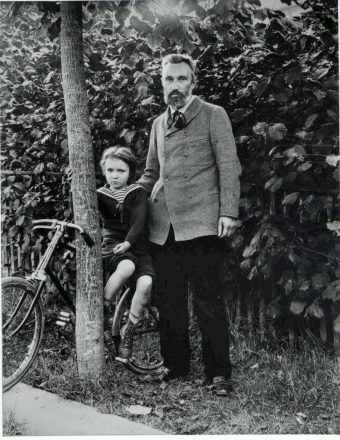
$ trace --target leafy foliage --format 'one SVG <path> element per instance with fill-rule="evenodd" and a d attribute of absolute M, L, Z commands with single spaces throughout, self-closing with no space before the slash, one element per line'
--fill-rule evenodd
<path fill-rule="evenodd" d="M 241 210 L 242 225 L 231 243 L 230 270 L 235 282 L 241 278 L 250 280 L 264 294 L 268 312 L 275 309 L 275 318 L 293 314 L 320 317 L 327 301 L 338 305 L 339 251 L 335 218 L 340 205 L 335 190 L 339 181 L 338 139 L 337 24 L 336 2 L 330 2 L 326 11 L 320 0 L 305 1 L 306 12 L 295 19 L 286 18 L 282 12 L 261 8 L 260 1 L 190 0 L 174 0 L 170 3 L 159 0 L 154 8 L 154 2 L 88 2 L 84 7 L 84 53 L 87 70 L 92 134 L 97 166 L 102 150 L 114 144 L 130 145 L 139 159 L 141 172 L 147 152 L 151 122 L 164 108 L 159 72 L 161 55 L 175 51 L 189 52 L 197 60 L 198 68 L 196 94 L 225 108 L 231 117 L 243 168 Z M 1 42 L 2 80 L 5 86 L 1 107 L 3 111 L 3 168 L 11 170 L 25 170 L 34 174 L 26 176 L 3 176 L 4 227 L 11 235 L 26 231 L 31 216 L 39 214 L 67 217 L 71 214 L 67 169 L 67 145 L 60 79 L 60 60 L 58 44 L 58 11 L 26 4 L 21 6 L 20 13 L 5 20 L 4 37 Z M 273 273 L 277 282 L 275 291 L 271 297 L 266 292 Z M 9 5 L 1 4 L 2 15 L 8 11 Z"/>

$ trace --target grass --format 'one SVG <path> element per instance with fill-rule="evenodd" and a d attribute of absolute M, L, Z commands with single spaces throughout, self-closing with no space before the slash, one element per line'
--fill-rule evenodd
<path fill-rule="evenodd" d="M 3 430 L 2 435 L 5 436 L 14 436 L 25 435 L 25 431 L 23 426 L 17 423 L 12 412 L 10 412 L 3 420 Z"/>
<path fill-rule="evenodd" d="M 331 357 L 318 347 L 304 347 L 298 352 L 281 350 L 267 351 L 255 341 L 238 335 L 231 350 L 232 355 L 234 391 L 228 398 L 215 397 L 210 390 L 195 384 L 196 380 L 202 378 L 202 366 L 199 347 L 199 336 L 196 328 L 191 335 L 193 348 L 192 371 L 189 382 L 177 380 L 167 383 L 147 383 L 140 377 L 133 375 L 117 362 L 109 363 L 105 376 L 101 381 L 93 382 L 79 379 L 76 370 L 75 351 L 72 341 L 60 336 L 55 329 L 45 340 L 45 344 L 33 371 L 27 377 L 26 382 L 66 398 L 78 401 L 94 407 L 104 413 L 114 414 L 143 423 L 171 434 L 340 434 L 340 365 L 339 358 Z M 131 405 L 140 405 L 152 408 L 151 414 L 140 416 L 128 414 L 126 408 Z M 49 345 L 48 339 L 54 344 Z"/>

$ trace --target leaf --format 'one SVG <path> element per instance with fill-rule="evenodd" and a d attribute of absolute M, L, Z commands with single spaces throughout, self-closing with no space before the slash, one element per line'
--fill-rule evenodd
<path fill-rule="evenodd" d="M 285 125 L 282 123 L 278 123 L 271 126 L 269 128 L 269 136 L 273 139 L 279 141 L 286 137 L 287 133 L 287 129 Z"/>
<path fill-rule="evenodd" d="M 283 179 L 280 177 L 274 176 L 265 183 L 265 189 L 270 189 L 271 192 L 275 192 L 281 187 Z"/>
<path fill-rule="evenodd" d="M 335 332 L 340 334 L 340 315 L 338 315 L 333 322 L 333 327 Z"/>
<path fill-rule="evenodd" d="M 236 123 L 240 122 L 250 113 L 249 110 L 244 109 L 244 108 L 234 110 L 231 114 L 231 117 L 233 122 Z"/>
<path fill-rule="evenodd" d="M 334 221 L 330 222 L 327 222 L 327 229 L 336 232 L 337 237 L 338 236 L 340 236 L 340 221 Z"/>
<path fill-rule="evenodd" d="M 25 185 L 22 183 L 20 182 L 16 182 L 12 185 L 16 188 L 22 191 L 25 190 Z"/>
<path fill-rule="evenodd" d="M 152 409 L 151 407 L 147 407 L 140 405 L 130 405 L 130 406 L 125 408 L 125 410 L 131 414 L 136 415 L 146 415 L 151 413 Z"/>
<path fill-rule="evenodd" d="M 312 139 L 314 134 L 313 132 L 307 132 L 303 130 L 302 131 L 296 132 L 295 135 L 296 136 L 301 139 L 303 140 L 307 140 L 307 141 Z"/>
<path fill-rule="evenodd" d="M 37 165 L 34 169 L 34 173 L 37 174 L 42 173 L 44 169 L 45 166 L 44 163 L 41 163 Z"/>
<path fill-rule="evenodd" d="M 312 163 L 310 162 L 305 162 L 297 168 L 297 171 L 301 172 L 302 170 L 302 172 L 306 171 L 312 167 Z"/>
<path fill-rule="evenodd" d="M 304 309 L 307 304 L 307 302 L 303 301 L 295 300 L 291 302 L 290 306 L 290 310 L 294 315 L 298 315 L 302 313 Z"/>
<path fill-rule="evenodd" d="M 19 226 L 15 225 L 13 226 L 9 229 L 8 234 L 11 237 L 15 237 L 17 235 L 18 231 L 18 227 Z"/>
<path fill-rule="evenodd" d="M 133 138 L 135 134 L 135 131 L 133 130 L 126 130 L 126 132 L 121 137 L 125 138 L 124 139 L 127 144 L 131 144 Z"/>
<path fill-rule="evenodd" d="M 330 165 L 331 166 L 336 167 L 338 163 L 340 160 L 340 155 L 328 155 L 326 158 L 326 163 Z"/>
<path fill-rule="evenodd" d="M 285 196 L 282 202 L 283 205 L 289 205 L 295 203 L 299 195 L 298 191 L 293 193 L 291 193 Z"/>
<path fill-rule="evenodd" d="M 46 84 L 50 83 L 51 79 L 54 74 L 54 73 L 53 69 L 52 71 L 50 71 L 44 80 L 43 83 Z"/>
<path fill-rule="evenodd" d="M 329 284 L 326 288 L 322 293 L 322 297 L 325 299 L 328 299 L 334 302 L 340 299 L 340 280 L 336 280 Z"/>
<path fill-rule="evenodd" d="M 287 84 L 292 84 L 300 80 L 302 76 L 302 71 L 301 66 L 295 66 L 285 74 L 285 77 Z"/>
<path fill-rule="evenodd" d="M 264 122 L 260 122 L 253 126 L 253 131 L 256 135 L 260 135 L 264 136 L 266 133 L 268 126 L 268 124 Z"/>
<path fill-rule="evenodd" d="M 312 316 L 318 319 L 321 319 L 324 315 L 323 311 L 319 305 L 315 304 L 311 304 L 307 309 L 305 313 L 305 316 Z"/>
<path fill-rule="evenodd" d="M 295 417 L 298 423 L 302 425 L 305 424 L 306 420 L 304 420 L 308 417 L 303 413 L 297 413 Z"/>
<path fill-rule="evenodd" d="M 25 221 L 26 217 L 27 216 L 23 215 L 21 216 L 17 219 L 16 224 L 18 226 L 22 226 Z"/>
<path fill-rule="evenodd" d="M 254 91 L 255 95 L 259 97 L 260 96 L 264 93 L 268 86 L 270 82 L 270 78 L 266 78 L 261 81 L 255 86 Z"/>
<path fill-rule="evenodd" d="M 318 68 L 314 73 L 313 75 L 315 79 L 319 80 L 323 77 L 328 73 L 330 68 L 328 67 L 321 67 L 323 68 Z"/>
<path fill-rule="evenodd" d="M 153 30 L 152 29 L 147 22 L 143 21 L 141 21 L 138 17 L 132 16 L 130 19 L 130 25 L 139 33 L 143 35 L 146 35 L 152 33 Z"/>
<path fill-rule="evenodd" d="M 287 156 L 293 158 L 297 158 L 302 159 L 303 157 L 306 153 L 306 151 L 304 147 L 300 145 L 295 145 L 295 146 L 289 149 L 284 152 Z"/>
<path fill-rule="evenodd" d="M 305 126 L 308 130 L 310 128 L 318 117 L 318 114 L 313 114 L 309 116 L 305 122 Z"/>
<path fill-rule="evenodd" d="M 314 91 L 312 92 L 317 99 L 320 100 L 324 99 L 327 95 L 327 93 L 319 89 L 314 89 L 316 90 L 312 90 Z"/>
<path fill-rule="evenodd" d="M 144 106 L 148 105 L 152 103 L 154 99 L 154 96 L 153 95 L 148 98 L 142 100 L 141 105 Z"/>
<path fill-rule="evenodd" d="M 328 275 L 326 274 L 328 273 L 318 273 L 312 277 L 312 285 L 315 290 L 320 290 L 324 288 L 329 284 L 330 280 Z"/>
<path fill-rule="evenodd" d="M 288 101 L 289 101 L 290 98 L 292 93 L 290 90 L 291 89 L 284 89 L 283 91 L 275 93 L 273 93 L 274 100 L 279 102 L 284 103 Z"/>
<path fill-rule="evenodd" d="M 248 258 L 254 254 L 257 250 L 255 247 L 250 245 L 251 246 L 246 247 L 242 255 L 244 258 Z"/>
<path fill-rule="evenodd" d="M 238 136 L 240 137 L 236 137 L 235 140 L 237 144 L 242 144 L 246 142 L 250 139 L 249 136 Z"/>

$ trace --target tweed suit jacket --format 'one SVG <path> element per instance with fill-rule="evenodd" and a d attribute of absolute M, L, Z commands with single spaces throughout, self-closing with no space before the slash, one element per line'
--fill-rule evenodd
<path fill-rule="evenodd" d="M 138 183 L 151 193 L 148 203 L 149 210 L 148 217 L 149 240 L 157 244 L 164 244 L 167 238 L 172 223 L 176 241 L 184 241 L 203 236 L 217 235 L 218 220 L 220 216 L 238 217 L 240 188 L 239 177 L 241 168 L 237 155 L 235 143 L 230 122 L 225 110 L 221 107 L 207 103 L 196 96 L 185 112 L 187 124 L 182 130 L 174 127 L 167 128 L 168 110 L 153 121 L 145 170 Z"/>

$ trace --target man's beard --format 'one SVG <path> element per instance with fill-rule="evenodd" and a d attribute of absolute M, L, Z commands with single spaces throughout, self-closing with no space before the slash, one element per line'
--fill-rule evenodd
<path fill-rule="evenodd" d="M 185 106 L 186 102 L 186 99 L 188 95 L 186 97 L 183 93 L 179 92 L 172 92 L 168 98 L 167 103 L 176 109 L 179 109 Z"/>

